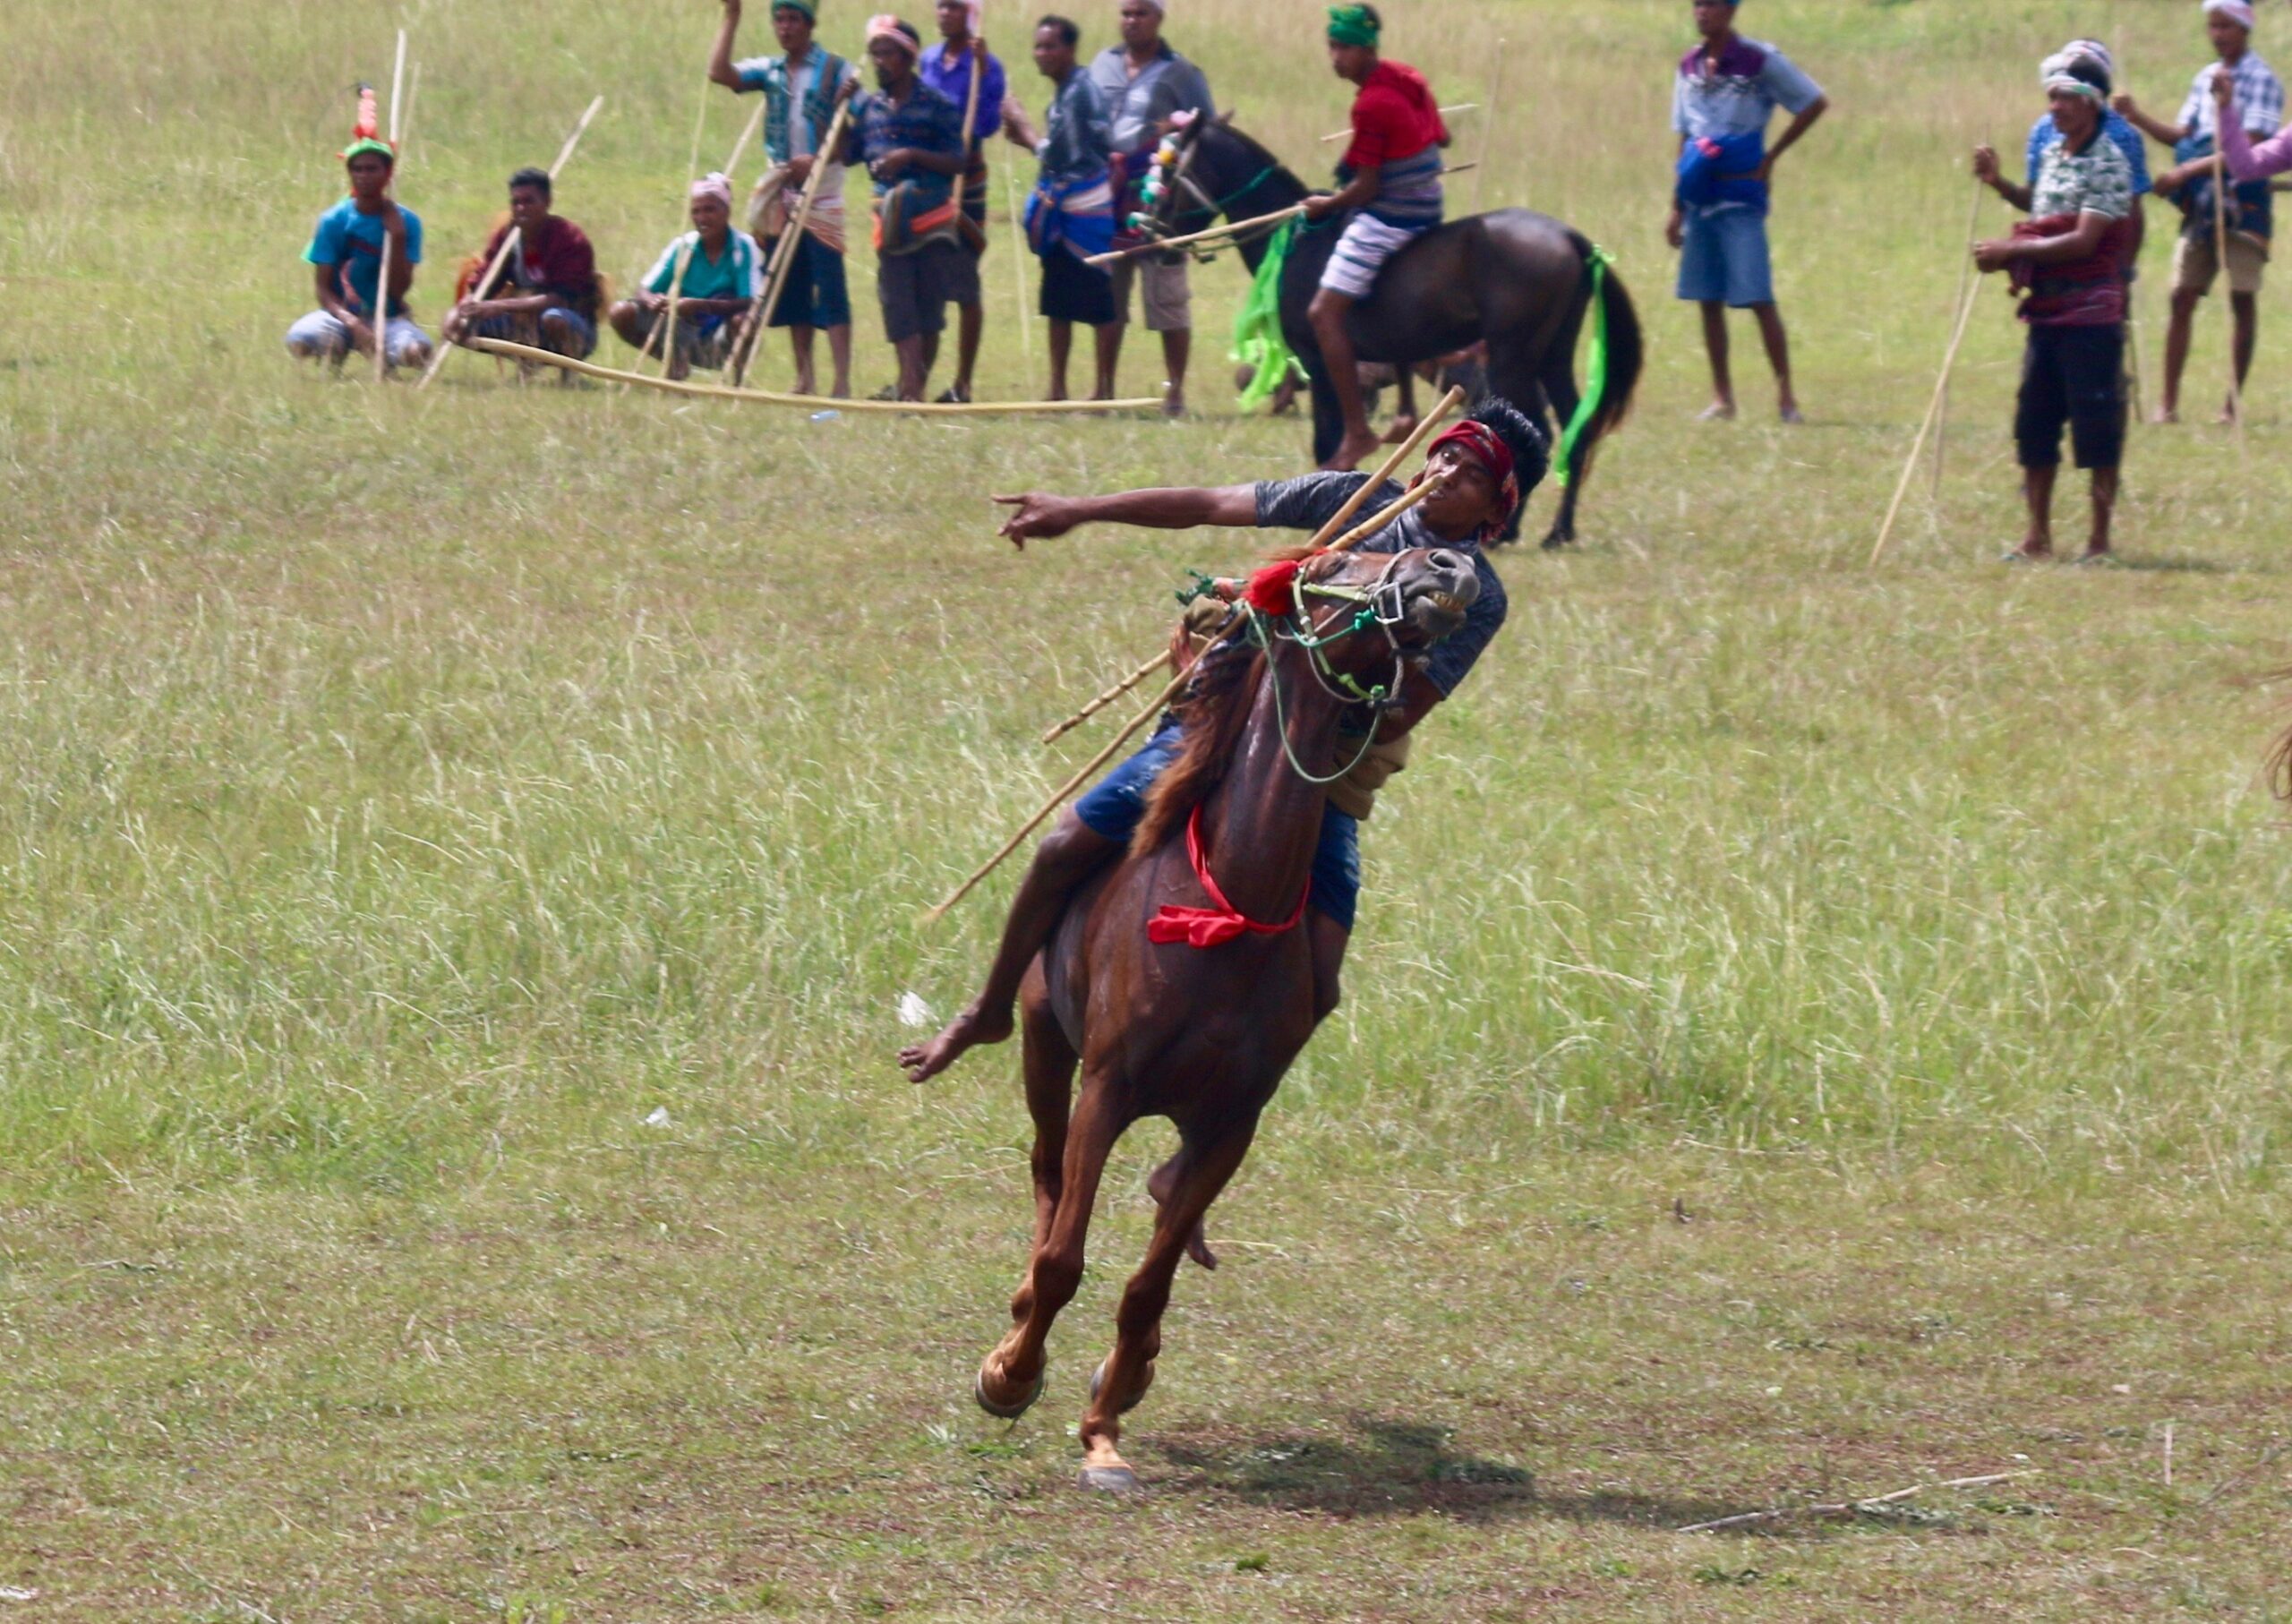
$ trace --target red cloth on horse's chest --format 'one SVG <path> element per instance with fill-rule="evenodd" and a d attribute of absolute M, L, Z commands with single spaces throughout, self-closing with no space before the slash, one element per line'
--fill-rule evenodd
<path fill-rule="evenodd" d="M 1190 815 L 1186 831 L 1188 858 L 1195 877 L 1215 906 L 1208 908 L 1184 907 L 1165 903 L 1147 924 L 1149 940 L 1159 944 L 1184 944 L 1199 950 L 1218 946 L 1248 934 L 1276 936 L 1295 927 L 1301 921 L 1311 894 L 1310 877 L 1293 914 L 1282 924 L 1266 924 L 1253 920 L 1234 909 L 1210 875 L 1200 841 L 1201 808 L 1198 804 Z"/>

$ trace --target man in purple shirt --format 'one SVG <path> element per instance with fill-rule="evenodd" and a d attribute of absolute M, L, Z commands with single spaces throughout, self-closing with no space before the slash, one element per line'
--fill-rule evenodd
<path fill-rule="evenodd" d="M 1004 68 L 975 32 L 977 0 L 938 0 L 935 13 L 943 39 L 923 50 L 919 65 L 920 78 L 959 107 L 972 109 L 969 126 L 964 132 L 966 166 L 960 183 L 961 245 L 976 264 L 984 253 L 988 187 L 983 142 L 1002 124 L 1007 85 Z M 983 329 L 983 307 L 978 301 L 959 306 L 957 366 L 954 381 L 939 398 L 943 402 L 968 402 L 971 397 L 972 375 Z"/>

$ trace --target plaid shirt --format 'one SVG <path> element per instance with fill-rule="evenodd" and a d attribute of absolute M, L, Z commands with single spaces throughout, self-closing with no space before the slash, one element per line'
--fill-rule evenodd
<path fill-rule="evenodd" d="M 2283 123 L 2285 91 L 2281 81 L 2257 52 L 2247 49 L 2232 67 L 2234 102 L 2245 132 L 2262 139 L 2276 132 Z M 2209 141 L 2216 138 L 2211 82 L 2216 64 L 2198 70 L 2177 121 L 2194 138 Z"/>
<path fill-rule="evenodd" d="M 858 98 L 857 127 L 852 136 L 861 159 L 870 164 L 895 150 L 904 149 L 959 157 L 965 150 L 962 108 L 917 77 L 905 101 L 894 103 L 885 92 L 866 91 Z M 934 207 L 952 195 L 954 178 L 912 165 L 893 181 L 876 180 L 874 191 L 880 197 L 897 184 L 909 183 L 915 209 Z"/>

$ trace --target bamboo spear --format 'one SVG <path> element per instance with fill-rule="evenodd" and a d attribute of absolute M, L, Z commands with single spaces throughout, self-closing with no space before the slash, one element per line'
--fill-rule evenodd
<path fill-rule="evenodd" d="M 1932 491 L 1934 499 L 1939 501 L 1944 467 L 1946 427 L 1948 405 L 1948 374 L 1945 371 L 1934 427 L 1934 453 L 1932 474 Z M 1955 302 L 1963 305 L 1973 270 L 1971 249 L 1977 227 L 1983 183 L 1976 178 L 1970 204 L 1966 234 L 1968 252 L 1962 263 L 1962 270 Z"/>
<path fill-rule="evenodd" d="M 513 224 L 491 264 L 472 288 L 468 297 L 473 302 L 483 300 L 506 269 L 521 239 L 521 231 Z M 569 159 L 592 120 L 602 107 L 606 98 L 601 94 L 593 99 L 547 171 L 553 183 Z M 440 369 L 451 350 L 458 346 L 441 343 L 416 387 L 424 388 Z"/>
<path fill-rule="evenodd" d="M 841 99 L 822 141 L 814 153 L 814 163 L 794 209 L 791 210 L 762 287 L 751 305 L 746 331 L 741 337 L 731 373 L 734 388 L 744 385 L 746 372 L 792 266 L 794 249 L 800 241 L 818 192 L 831 168 L 849 123 L 852 97 Z"/>
<path fill-rule="evenodd" d="M 2218 132 L 2224 115 L 2216 115 L 2215 151 L 2213 155 L 2213 205 L 2216 274 L 2226 283 L 2229 275 L 2227 244 L 2226 199 L 2228 179 Z M 2248 466 L 2249 457 L 2241 397 L 2241 382 L 2238 375 L 2233 291 L 2226 304 L 2229 313 L 2228 373 L 2228 403 L 2241 461 Z"/>
<path fill-rule="evenodd" d="M 1480 104 L 1465 103 L 1440 107 L 1435 110 L 1443 116 L 1477 109 Z M 1320 142 L 1326 143 L 1345 139 L 1355 132 L 1349 126 L 1346 129 L 1325 134 L 1318 138 Z"/>
<path fill-rule="evenodd" d="M 1229 221 L 1180 236 L 1151 239 L 1132 245 L 1084 258 L 1083 263 L 1094 266 L 1113 262 L 1141 253 L 1152 252 L 1244 234 L 1263 227 L 1272 226 L 1305 212 L 1307 203 L 1300 202 L 1287 208 L 1237 221 Z M 1478 160 L 1449 167 L 1438 172 L 1444 177 L 1478 169 Z"/>
<path fill-rule="evenodd" d="M 1474 211 L 1479 212 L 1484 197 L 1484 167 L 1487 163 L 1493 119 L 1498 107 L 1506 40 L 1499 38 L 1492 59 L 1485 111 L 1481 122 L 1479 146 L 1475 166 L 1484 171 L 1474 182 Z"/>
<path fill-rule="evenodd" d="M 1876 566 L 1888 542 L 1894 524 L 1917 465 L 1927 433 L 1936 419 L 1946 383 L 1980 293 L 1978 279 L 1969 287 L 1943 362 L 1936 389 L 1920 423 L 1868 561 L 1869 565 Z"/>
<path fill-rule="evenodd" d="M 385 229 L 381 245 L 373 318 L 374 373 L 377 383 L 387 381 L 389 291 L 391 267 L 391 235 Z M 384 189 L 384 198 L 389 197 L 395 181 L 400 134 L 400 100 L 406 64 L 407 36 L 404 28 L 398 30 L 389 120 L 389 139 L 393 153 L 390 174 Z"/>

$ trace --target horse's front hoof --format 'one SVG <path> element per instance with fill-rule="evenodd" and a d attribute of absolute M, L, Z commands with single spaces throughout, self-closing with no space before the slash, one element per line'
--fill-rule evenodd
<path fill-rule="evenodd" d="M 999 1405 L 989 1397 L 985 1384 L 986 1373 L 983 1366 L 975 1377 L 974 1397 L 980 1408 L 992 1416 L 1007 1421 L 1013 1421 L 1023 1415 L 1041 1397 L 1047 1385 L 1047 1370 L 1040 1374 L 1033 1386 L 1023 1397 L 1012 1406 Z"/>
<path fill-rule="evenodd" d="M 1137 1407 L 1152 1386 L 1154 1376 L 1154 1363 L 1149 1360 L 1143 1377 L 1137 1389 L 1120 1407 L 1119 1413 L 1125 1414 Z M 1107 1372 L 1108 1360 L 1103 1359 L 1091 1376 L 1089 1387 L 1089 1397 L 1094 1403 L 1099 1398 Z"/>
<path fill-rule="evenodd" d="M 1120 1496 L 1136 1496 L 1143 1493 L 1142 1486 L 1133 1471 L 1125 1466 L 1084 1466 L 1079 1475 L 1077 1486 L 1083 1490 Z"/>

